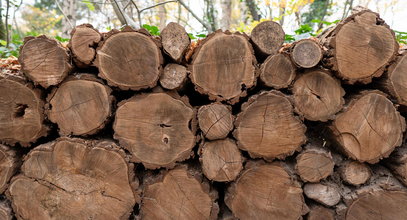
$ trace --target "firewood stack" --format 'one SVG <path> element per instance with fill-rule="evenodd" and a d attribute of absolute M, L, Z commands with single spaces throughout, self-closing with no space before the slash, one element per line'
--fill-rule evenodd
<path fill-rule="evenodd" d="M 0 219 L 143 219 L 345 219 L 349 220 L 370 219 L 407 219 L 407 145 L 403 140 L 407 102 L 407 52 L 400 51 L 394 33 L 378 14 L 366 9 L 353 14 L 316 38 L 306 39 L 283 45 L 284 31 L 277 23 L 270 21 L 261 22 L 250 34 L 216 31 L 197 43 L 192 45 L 184 28 L 176 23 L 169 23 L 159 37 L 151 36 L 145 29 L 135 30 L 129 27 L 103 34 L 88 24 L 78 26 L 71 32 L 71 39 L 67 47 L 46 36 L 26 38 L 19 59 L 21 71 L 13 74 L 2 72 L 0 79 L 0 194 Z"/>

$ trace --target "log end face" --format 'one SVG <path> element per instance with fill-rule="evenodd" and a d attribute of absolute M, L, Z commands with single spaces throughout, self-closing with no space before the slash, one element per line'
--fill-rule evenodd
<path fill-rule="evenodd" d="M 322 179 L 327 177 L 333 173 L 334 166 L 334 162 L 330 154 L 324 151 L 320 152 L 311 150 L 306 150 L 297 156 L 296 170 L 299 175 L 303 181 L 310 182 L 318 182 Z"/>
<path fill-rule="evenodd" d="M 188 74 L 186 67 L 185 67 L 181 65 L 170 63 L 165 66 L 163 73 L 160 77 L 159 82 L 160 80 L 160 85 L 166 89 L 172 90 L 182 88 L 187 78 L 187 72 Z"/>
<path fill-rule="evenodd" d="M 296 67 L 292 63 L 289 57 L 283 54 L 279 53 L 279 54 L 269 56 L 264 62 L 261 66 L 260 71 L 260 79 L 266 86 L 275 88 L 276 89 L 287 88 L 292 82 L 296 76 Z"/>
<path fill-rule="evenodd" d="M 341 166 L 340 170 L 340 174 L 342 179 L 349 184 L 357 186 L 365 183 L 368 181 L 372 174 L 370 168 L 366 164 L 357 162 L 358 161 L 348 161 L 350 162 L 345 162 L 345 164 Z"/>
<path fill-rule="evenodd" d="M 92 64 L 93 60 L 95 59 L 96 53 L 96 49 L 95 49 L 98 44 L 102 39 L 102 35 L 95 29 L 94 29 L 92 25 L 88 24 L 83 24 L 74 28 L 71 33 L 71 38 L 69 42 L 68 46 L 71 50 L 75 59 L 79 60 L 83 64 L 88 65 Z"/>
<path fill-rule="evenodd" d="M 283 43 L 285 38 L 285 34 L 283 29 L 282 29 L 281 25 L 273 21 L 264 21 L 259 24 L 252 30 L 251 35 L 251 39 L 255 46 L 255 48 L 259 50 L 262 54 L 271 55 L 276 54 L 281 47 Z"/>
<path fill-rule="evenodd" d="M 234 116 L 232 115 L 231 108 L 225 105 L 218 103 L 213 103 L 215 104 L 206 105 L 199 108 L 198 113 L 198 120 L 199 126 L 204 135 L 207 139 L 212 140 L 222 139 L 226 137 L 230 132 L 233 128 Z"/>
<path fill-rule="evenodd" d="M 178 62 L 178 63 L 182 61 L 184 55 L 190 44 L 190 39 L 188 35 L 183 26 L 173 22 L 171 22 L 162 30 L 161 34 L 161 38 L 162 44 L 164 50 L 174 61 Z"/>
<path fill-rule="evenodd" d="M 309 39 L 304 39 L 294 43 L 293 46 L 291 54 L 292 59 L 297 66 L 304 68 L 311 68 L 317 65 L 321 60 L 323 55 L 321 47 L 317 41 Z"/>

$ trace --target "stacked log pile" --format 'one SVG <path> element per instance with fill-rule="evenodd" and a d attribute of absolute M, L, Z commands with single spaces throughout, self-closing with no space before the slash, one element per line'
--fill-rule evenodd
<path fill-rule="evenodd" d="M 27 38 L 20 51 L 21 71 L 2 71 L 0 77 L 0 219 L 176 219 L 348 219 L 405 219 L 407 215 L 407 143 L 403 140 L 407 102 L 407 53 L 400 49 L 393 32 L 376 13 L 366 9 L 356 12 L 316 38 L 306 39 L 283 45 L 284 31 L 277 23 L 270 21 L 261 22 L 250 34 L 216 31 L 194 45 L 181 25 L 170 23 L 156 38 L 143 29 L 137 30 L 128 27 L 103 34 L 88 24 L 75 27 L 67 47 L 45 36 Z"/>

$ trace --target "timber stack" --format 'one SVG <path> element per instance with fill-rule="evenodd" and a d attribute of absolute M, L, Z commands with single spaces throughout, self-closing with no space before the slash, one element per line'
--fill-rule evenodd
<path fill-rule="evenodd" d="M 404 138 L 407 103 L 407 52 L 399 49 L 394 33 L 377 13 L 364 9 L 356 12 L 317 37 L 284 44 L 284 32 L 280 25 L 272 21 L 261 22 L 249 35 L 218 30 L 193 45 L 183 26 L 172 22 L 157 36 L 152 36 L 144 29 L 125 28 L 102 33 L 89 24 L 77 26 L 72 32 L 69 44 L 64 45 L 46 36 L 26 38 L 19 57 L 22 71 L 2 72 L 0 78 L 0 219 L 42 220 L 47 219 L 320 219 L 328 220 L 339 219 L 353 220 L 366 219 L 405 219 L 407 214 L 407 144 Z"/>

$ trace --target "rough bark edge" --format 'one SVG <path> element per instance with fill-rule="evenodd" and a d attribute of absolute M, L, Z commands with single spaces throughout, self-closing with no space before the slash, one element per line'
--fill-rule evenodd
<path fill-rule="evenodd" d="M 259 80 L 263 83 L 268 87 L 271 87 L 275 89 L 280 89 L 287 88 L 291 86 L 295 80 L 295 79 L 297 76 L 297 67 L 292 61 L 290 57 L 287 53 L 276 53 L 276 54 L 268 56 L 265 61 L 261 64 L 259 70 L 258 69 L 259 75 Z M 289 83 L 288 84 L 280 85 L 270 83 L 266 83 L 264 79 L 263 80 L 264 73 L 266 66 L 275 55 L 277 55 L 280 54 L 284 56 L 288 59 L 291 64 L 293 68 L 294 73 Z"/>
<path fill-rule="evenodd" d="M 93 30 L 98 34 L 100 35 L 100 40 L 97 42 L 95 42 L 95 45 L 98 45 L 100 41 L 103 41 L 103 35 L 95 28 L 91 24 L 87 23 L 85 23 L 77 26 L 73 29 L 72 30 L 70 34 L 71 38 L 68 43 L 67 46 L 70 50 L 72 55 L 73 60 L 77 66 L 84 67 L 91 66 L 95 60 L 96 56 L 96 48 L 93 48 L 95 52 L 95 56 L 93 58 L 91 62 L 85 62 L 77 57 L 75 53 L 73 53 L 72 44 L 72 38 L 76 31 L 76 28 L 80 27 L 84 27 L 89 28 Z"/>
<path fill-rule="evenodd" d="M 290 44 L 290 46 L 283 49 L 285 53 L 289 54 L 290 59 L 293 64 L 298 68 L 313 68 L 317 66 L 321 61 L 323 57 L 323 49 L 320 42 L 317 39 L 313 38 L 310 38 L 306 39 L 302 39 L 298 41 L 296 41 Z M 304 41 L 308 41 L 316 43 L 316 44 L 319 48 L 321 53 L 318 59 L 320 61 L 314 65 L 309 67 L 305 67 L 301 66 L 295 62 L 294 58 L 292 55 L 293 52 L 296 45 L 302 42 L 306 42 Z"/>
<path fill-rule="evenodd" d="M 298 169 L 298 162 L 295 163 L 295 172 L 300 178 L 303 182 L 316 183 L 320 183 L 321 181 L 326 179 L 335 172 L 334 170 L 335 162 L 331 154 L 331 152 L 323 148 L 314 146 L 312 145 L 307 145 L 301 153 L 297 155 L 296 160 L 297 161 L 306 153 L 314 153 L 320 155 L 326 156 L 328 158 L 332 160 L 333 168 L 331 173 L 327 176 L 323 178 L 321 178 L 317 181 L 316 182 L 312 182 L 303 178 L 302 177 Z"/>
<path fill-rule="evenodd" d="M 0 188 L 0 194 L 3 194 L 6 190 L 8 187 L 12 177 L 17 173 L 17 168 L 18 170 L 21 165 L 21 159 L 20 157 L 15 150 L 5 145 L 0 144 L 0 148 L 7 156 L 6 158 L 11 161 L 12 165 L 12 167 L 10 167 L 10 172 L 8 175 L 7 180 L 4 186 Z M 1 202 L 0 204 L 1 206 Z"/>

